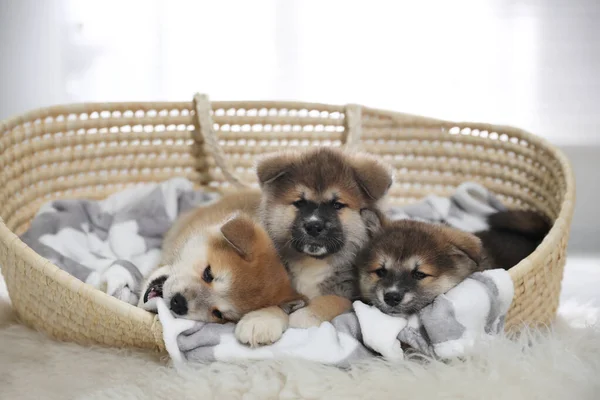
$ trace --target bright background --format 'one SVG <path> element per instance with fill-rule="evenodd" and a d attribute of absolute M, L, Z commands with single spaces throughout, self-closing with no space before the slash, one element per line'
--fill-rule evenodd
<path fill-rule="evenodd" d="M 340 103 L 349 102 L 448 119 L 492 122 L 519 126 L 544 137 L 563 148 L 571 158 L 577 175 L 578 199 L 570 249 L 578 253 L 599 252 L 600 215 L 598 211 L 600 156 L 600 1 L 592 0 L 453 0 L 394 1 L 384 0 L 262 0 L 248 1 L 118 0 L 0 0 L 0 118 L 50 104 L 94 101 L 190 100 L 195 91 L 207 92 L 213 100 L 282 99 Z"/>

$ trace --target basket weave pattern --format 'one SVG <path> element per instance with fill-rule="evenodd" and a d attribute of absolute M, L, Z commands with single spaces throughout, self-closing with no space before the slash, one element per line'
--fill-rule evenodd
<path fill-rule="evenodd" d="M 133 184 L 162 181 L 174 176 L 184 176 L 198 184 L 224 191 L 257 182 L 252 167 L 257 156 L 282 149 L 317 145 L 344 146 L 376 154 L 395 168 L 395 181 L 389 196 L 390 203 L 405 204 L 429 194 L 448 195 L 463 181 L 477 181 L 495 192 L 508 207 L 538 210 L 555 221 L 554 227 L 536 251 L 510 271 L 515 287 L 515 298 L 507 319 L 507 329 L 523 324 L 548 324 L 554 317 L 557 309 L 575 193 L 574 182 L 570 166 L 563 154 L 542 139 L 516 128 L 476 123 L 457 123 L 351 105 L 345 106 L 290 102 L 209 102 L 205 96 L 196 96 L 193 102 L 79 104 L 41 109 L 1 122 L 0 155 L 0 263 L 14 307 L 22 321 L 59 339 L 86 344 L 164 349 L 161 327 L 156 316 L 113 298 L 74 278 L 28 248 L 17 236 L 23 233 L 42 204 L 55 198 L 84 198 L 99 199 Z"/>

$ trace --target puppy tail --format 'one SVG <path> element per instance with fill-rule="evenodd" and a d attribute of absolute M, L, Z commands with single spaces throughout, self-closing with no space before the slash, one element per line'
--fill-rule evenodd
<path fill-rule="evenodd" d="M 488 224 L 493 231 L 503 231 L 507 233 L 512 233 L 521 235 L 540 242 L 547 234 L 551 228 L 551 224 L 549 220 L 537 213 L 531 211 L 517 210 L 509 210 L 495 213 L 488 217 Z"/>

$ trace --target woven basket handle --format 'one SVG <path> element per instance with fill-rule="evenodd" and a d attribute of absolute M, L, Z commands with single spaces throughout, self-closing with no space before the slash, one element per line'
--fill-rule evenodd
<path fill-rule="evenodd" d="M 213 127 L 213 122 L 211 114 L 211 105 L 208 96 L 204 94 L 196 93 L 193 99 L 194 106 L 198 131 L 204 140 L 210 154 L 214 159 L 216 164 L 221 170 L 225 178 L 233 185 L 240 188 L 245 188 L 250 186 L 241 180 L 234 172 L 226 157 L 220 145 L 215 131 Z M 359 144 L 362 134 L 362 109 L 360 105 L 352 104 L 348 104 L 345 108 L 345 131 L 343 148 L 348 150 L 353 149 Z"/>
<path fill-rule="evenodd" d="M 232 169 L 228 162 L 220 145 L 213 127 L 213 123 L 211 113 L 211 105 L 208 96 L 204 94 L 196 93 L 193 98 L 197 124 L 199 133 L 201 134 L 208 149 L 216 164 L 221 170 L 226 179 L 233 185 L 242 188 L 248 187 L 248 185 L 240 180 L 232 171 Z"/>
<path fill-rule="evenodd" d="M 357 148 L 360 142 L 362 135 L 362 106 L 355 104 L 348 104 L 345 108 L 345 132 L 344 141 L 343 145 L 344 149 L 351 150 Z"/>

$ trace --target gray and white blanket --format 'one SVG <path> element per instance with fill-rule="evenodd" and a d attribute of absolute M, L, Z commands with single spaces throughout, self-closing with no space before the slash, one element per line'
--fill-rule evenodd
<path fill-rule="evenodd" d="M 512 292 L 506 287 L 511 280 L 505 271 L 491 271 L 494 275 L 485 279 L 475 276 L 462 284 L 467 286 L 480 285 L 480 290 L 466 290 L 454 300 L 436 300 L 428 314 L 431 318 L 421 315 L 408 320 L 380 315 L 375 323 L 371 318 L 379 312 L 359 302 L 354 304 L 354 313 L 349 313 L 319 327 L 297 332 L 290 330 L 277 344 L 256 350 L 243 347 L 233 339 L 231 325 L 206 324 L 173 318 L 165 307 L 159 308 L 159 316 L 163 324 L 165 342 L 173 359 L 198 361 L 273 357 L 279 354 L 292 355 L 337 365 L 345 365 L 353 359 L 365 357 L 375 351 L 389 358 L 399 357 L 399 339 L 427 354 L 440 357 L 464 353 L 478 337 L 501 330 L 504 315 L 512 298 Z M 163 236 L 179 214 L 195 206 L 207 205 L 220 197 L 216 193 L 193 189 L 192 183 L 182 178 L 174 178 L 161 183 L 139 185 L 117 193 L 104 200 L 56 200 L 42 206 L 22 240 L 37 252 L 74 276 L 117 298 L 132 304 L 137 304 L 139 287 L 143 280 L 158 264 Z M 443 223 L 470 232 L 486 229 L 486 216 L 504 208 L 500 202 L 483 187 L 474 183 L 465 183 L 449 198 L 430 196 L 415 204 L 404 207 L 393 207 L 386 211 L 392 219 L 410 218 L 433 223 Z M 462 302 L 486 305 L 480 315 L 475 312 L 459 317 Z M 371 340 L 372 327 L 379 327 L 374 331 L 389 332 L 384 346 L 379 339 Z M 442 343 L 452 343 L 452 351 L 442 350 Z M 316 328 L 320 334 L 313 337 Z M 365 325 L 366 314 L 370 322 Z"/>
<path fill-rule="evenodd" d="M 195 206 L 206 205 L 219 198 L 219 194 L 203 191 L 194 191 L 192 183 L 185 178 L 176 178 L 157 184 L 144 184 L 131 187 L 100 201 L 80 199 L 76 200 L 56 200 L 42 206 L 28 230 L 20 239 L 39 254 L 79 279 L 115 297 L 134 305 L 138 302 L 138 293 L 143 280 L 159 263 L 163 237 L 179 214 Z"/>
<path fill-rule="evenodd" d="M 161 298 L 158 302 L 158 314 L 163 327 L 163 336 L 167 350 L 175 363 L 220 361 L 231 362 L 243 360 L 271 359 L 285 357 L 301 358 L 341 367 L 348 367 L 353 362 L 374 357 L 378 354 L 389 360 L 399 360 L 405 357 L 400 343 L 404 343 L 420 353 L 434 358 L 447 359 L 466 355 L 479 343 L 502 331 L 504 326 L 504 317 L 510 306 L 514 292 L 513 283 L 507 271 L 500 269 L 477 272 L 443 295 L 438 296 L 433 303 L 408 318 L 386 315 L 376 308 L 357 301 L 353 303 L 353 311 L 336 317 L 331 323 L 325 321 L 320 326 L 306 329 L 291 328 L 273 345 L 253 348 L 240 344 L 234 336 L 234 324 L 229 323 L 224 325 L 198 322 L 175 318 Z"/>

